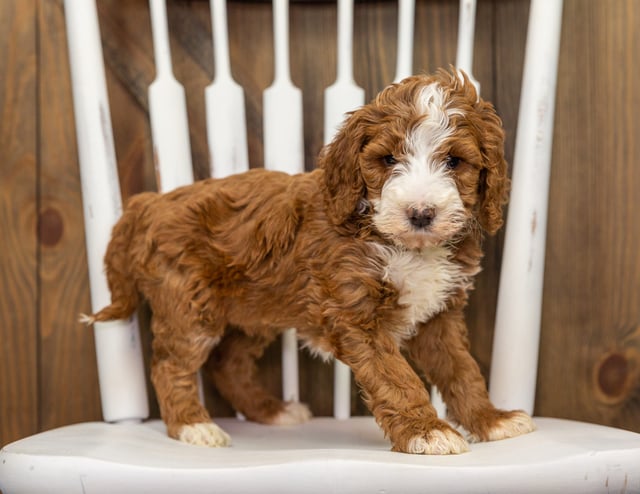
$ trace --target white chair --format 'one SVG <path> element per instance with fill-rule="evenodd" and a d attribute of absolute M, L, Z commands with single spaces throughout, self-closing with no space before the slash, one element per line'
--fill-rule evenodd
<path fill-rule="evenodd" d="M 293 427 L 267 427 L 232 418 L 215 420 L 233 436 L 233 448 L 212 449 L 189 446 L 168 438 L 160 421 L 143 421 L 148 415 L 145 384 L 137 324 L 135 320 L 98 325 L 95 329 L 104 422 L 77 424 L 41 433 L 5 446 L 0 453 L 0 490 L 4 493 L 91 493 L 150 492 L 227 493 L 396 492 L 473 493 L 543 493 L 640 492 L 640 434 L 567 420 L 536 418 L 537 431 L 514 439 L 472 445 L 470 453 L 440 457 L 393 453 L 371 416 L 349 418 L 343 370 L 336 386 L 337 418 L 315 418 L 309 424 Z M 562 4 L 561 0 L 532 0 L 509 217 L 506 236 L 491 377 L 491 397 L 498 406 L 532 411 L 536 374 L 553 110 L 541 120 L 532 108 L 553 109 Z M 94 0 L 65 0 L 83 191 L 93 309 L 106 305 L 110 297 L 102 273 L 102 258 L 111 228 L 121 209 L 96 12 Z M 153 137 L 157 145 L 160 188 L 165 190 L 192 180 L 186 135 L 163 129 L 162 122 L 171 117 L 174 126 L 184 115 L 182 87 L 172 78 L 163 0 L 151 0 L 158 75 L 150 100 Z M 462 0 L 458 65 L 470 72 L 475 1 Z M 340 114 L 361 97 L 352 80 L 347 55 L 340 56 L 337 86 L 345 88 L 326 118 Z M 287 363 L 285 397 L 297 396 L 295 339 L 291 349 L 285 349 Z M 224 76 L 206 98 L 208 103 L 220 100 L 215 91 L 231 94 L 234 84 L 224 66 L 215 70 Z M 215 11 L 216 50 L 224 49 L 226 30 L 223 10 Z M 341 1 L 340 20 L 346 27 L 341 36 L 349 36 L 350 4 Z M 401 19 L 412 18 L 413 0 L 401 0 Z M 232 172 L 247 167 L 241 152 L 235 151 Z M 286 2 L 278 0 L 279 22 L 286 18 Z M 527 226 L 535 211 L 538 227 L 533 233 Z M 184 170 L 167 168 L 168 163 L 186 163 Z M 242 150 L 242 132 L 233 133 L 241 137 L 231 145 Z M 283 76 L 290 95 L 296 93 L 287 77 Z M 530 352 L 517 354 L 505 348 L 525 348 Z M 409 68 L 398 62 L 398 78 Z M 348 54 L 350 47 L 344 39 L 340 48 Z M 401 42 L 405 60 L 410 47 Z M 215 0 L 217 9 L 225 6 L 222 0 Z"/>

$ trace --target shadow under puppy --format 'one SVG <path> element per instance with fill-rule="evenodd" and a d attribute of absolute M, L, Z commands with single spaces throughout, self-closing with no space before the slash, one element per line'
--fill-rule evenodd
<path fill-rule="evenodd" d="M 190 444 L 225 446 L 231 441 L 198 401 L 196 374 L 212 353 L 209 372 L 221 394 L 248 419 L 269 424 L 297 424 L 310 418 L 306 405 L 283 401 L 271 395 L 258 383 L 255 361 L 269 343 L 286 328 L 295 327 L 304 344 L 318 354 L 337 358 L 351 368 L 368 406 L 396 452 L 434 454 L 462 453 L 468 449 L 466 439 L 436 415 L 424 385 L 400 351 L 405 350 L 430 382 L 440 389 L 451 419 L 465 429 L 473 441 L 496 440 L 532 431 L 535 425 L 525 412 L 498 410 L 490 403 L 484 380 L 469 351 L 463 309 L 480 267 L 482 233 L 494 234 L 501 224 L 508 186 L 501 122 L 491 104 L 480 99 L 466 75 L 442 70 L 431 76 L 412 76 L 383 90 L 372 102 L 351 113 L 333 141 L 321 152 L 318 170 L 294 176 L 258 169 L 220 180 L 208 179 L 166 194 L 142 193 L 131 199 L 115 228 L 104 260 L 113 303 L 87 319 L 89 323 L 130 317 L 144 296 L 151 306 L 153 339 L 152 379 L 169 436 Z"/>

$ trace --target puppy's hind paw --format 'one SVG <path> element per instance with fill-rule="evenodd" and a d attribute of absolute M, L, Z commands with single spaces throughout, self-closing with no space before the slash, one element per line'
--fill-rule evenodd
<path fill-rule="evenodd" d="M 179 430 L 178 436 L 178 440 L 185 443 L 193 445 L 213 447 L 223 447 L 231 445 L 231 437 L 212 421 L 208 423 L 200 423 L 185 425 Z"/>
<path fill-rule="evenodd" d="M 297 425 L 309 421 L 312 415 L 307 405 L 297 402 L 287 402 L 283 410 L 273 417 L 273 419 L 269 422 L 274 425 Z"/>

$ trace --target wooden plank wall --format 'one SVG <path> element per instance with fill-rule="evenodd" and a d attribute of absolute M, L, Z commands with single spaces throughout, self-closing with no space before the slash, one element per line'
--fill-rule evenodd
<path fill-rule="evenodd" d="M 0 2 L 0 32 L 8 35 L 12 41 L 0 43 L 0 156 L 0 221 L 3 240 L 0 254 L 0 443 L 39 430 L 38 378 L 39 338 L 38 315 L 38 273 L 37 220 L 38 208 L 37 89 L 36 28 L 36 0 L 28 0 L 23 2 Z"/>
<path fill-rule="evenodd" d="M 640 431 L 640 215 L 635 192 L 640 189 L 639 141 L 640 79 L 640 4 L 634 0 L 566 0 L 561 48 L 540 365 L 536 414 L 588 420 Z M 74 127 L 62 2 L 58 0 L 7 0 L 0 3 L 0 156 L 0 218 L 4 242 L 0 254 L 0 444 L 49 428 L 73 422 L 101 419 L 92 333 L 76 323 L 77 314 L 90 308 Z M 123 196 L 154 188 L 146 90 L 154 75 L 148 8 L 145 0 L 98 0 Z M 525 0 L 480 0 L 478 10 L 475 69 L 484 96 L 495 103 L 507 130 L 507 156 L 512 157 L 529 2 Z M 304 90 L 306 167 L 311 169 L 322 142 L 322 91 L 335 77 L 335 5 L 303 2 L 291 5 L 292 79 Z M 171 0 L 168 5 L 175 73 L 187 90 L 195 173 L 199 179 L 208 173 L 203 90 L 214 75 L 208 2 Z M 262 165 L 261 93 L 273 78 L 271 11 L 268 3 L 232 2 L 229 6 L 233 73 L 247 91 L 251 166 Z M 392 79 L 395 70 L 396 2 L 359 0 L 355 9 L 355 77 L 370 98 Z M 428 71 L 454 62 L 458 4 L 456 0 L 417 0 L 415 71 Z M 502 241 L 502 234 L 487 241 L 485 267 L 468 310 L 473 352 L 488 375 Z M 331 414 L 331 367 L 303 355 L 301 361 L 302 397 L 319 416 Z M 275 392 L 280 388 L 277 344 L 263 358 L 264 379 Z M 207 402 L 219 415 L 232 413 L 215 393 L 207 389 Z M 353 413 L 365 413 L 363 405 L 354 398 Z M 151 395 L 152 414 L 157 417 L 157 407 Z M 142 310 L 144 328 L 150 315 Z M 142 332 L 148 349 L 149 334 Z"/>

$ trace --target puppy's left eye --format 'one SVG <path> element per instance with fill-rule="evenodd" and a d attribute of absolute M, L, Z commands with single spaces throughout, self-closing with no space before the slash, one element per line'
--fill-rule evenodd
<path fill-rule="evenodd" d="M 445 164 L 447 168 L 452 170 L 456 168 L 457 168 L 461 161 L 461 159 L 457 157 L 449 155 L 448 155 L 445 160 Z"/>
<path fill-rule="evenodd" d="M 385 165 L 391 166 L 397 164 L 398 162 L 396 158 L 392 155 L 385 155 L 383 158 Z"/>

